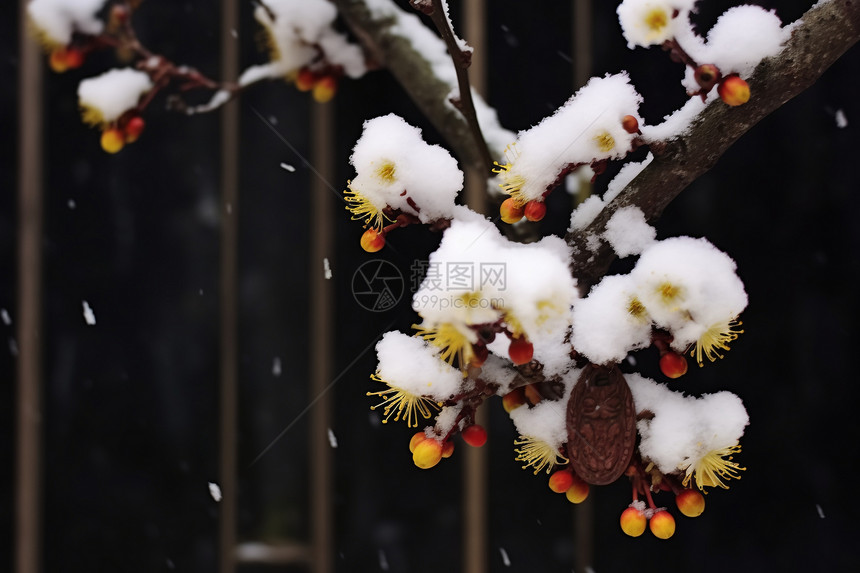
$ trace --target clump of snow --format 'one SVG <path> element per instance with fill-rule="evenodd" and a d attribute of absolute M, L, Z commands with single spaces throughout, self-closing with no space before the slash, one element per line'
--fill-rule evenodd
<path fill-rule="evenodd" d="M 633 115 L 641 125 L 638 109 L 642 99 L 630 83 L 628 75 L 624 73 L 598 78 L 593 78 L 552 115 L 542 120 L 538 125 L 519 133 L 516 142 L 506 150 L 507 162 L 499 171 L 502 189 L 522 203 L 532 200 L 541 200 L 545 192 L 551 188 L 567 165 L 588 164 L 596 160 L 620 158 L 630 152 L 634 135 L 623 129 L 622 120 L 627 115 Z"/>
<path fill-rule="evenodd" d="M 334 449 L 338 447 L 338 442 L 336 437 L 332 429 L 328 427 L 327 434 L 328 439 L 330 446 L 330 447 Z"/>
<path fill-rule="evenodd" d="M 624 165 L 613 179 L 609 183 L 606 191 L 603 197 L 604 203 L 609 203 L 637 176 L 652 162 L 654 158 L 653 154 L 649 152 L 645 159 L 640 162 L 629 162 Z"/>
<path fill-rule="evenodd" d="M 835 119 L 837 127 L 841 129 L 847 127 L 848 123 L 847 118 L 843 109 L 838 109 L 835 113 Z"/>
<path fill-rule="evenodd" d="M 81 81 L 78 88 L 78 98 L 85 122 L 95 125 L 111 123 L 116 120 L 125 112 L 136 107 L 141 96 L 152 88 L 152 83 L 147 73 L 130 68 L 110 70 L 98 76 Z"/>
<path fill-rule="evenodd" d="M 88 302 L 85 299 L 82 303 L 83 315 L 86 325 L 96 325 L 96 320 L 95 315 L 93 311 Z"/>
<path fill-rule="evenodd" d="M 410 125 L 395 113 L 365 121 L 362 135 L 356 143 L 350 161 L 358 173 L 349 185 L 350 191 L 368 201 L 378 214 L 387 207 L 417 216 L 424 223 L 452 217 L 457 194 L 462 189 L 464 177 L 450 153 L 440 146 L 427 144 L 422 138 L 420 129 Z"/>
<path fill-rule="evenodd" d="M 219 485 L 213 482 L 208 482 L 208 486 L 210 495 L 215 502 L 220 502 L 222 498 L 222 493 Z"/>
<path fill-rule="evenodd" d="M 463 381 L 462 373 L 441 360 L 438 355 L 438 348 L 431 346 L 422 339 L 394 331 L 386 333 L 376 346 L 377 355 L 379 364 L 377 373 L 378 377 L 390 385 L 419 396 L 427 396 L 437 400 L 444 400 L 455 394 Z"/>
<path fill-rule="evenodd" d="M 70 44 L 74 32 L 91 35 L 100 34 L 103 28 L 103 23 L 97 16 L 106 0 L 31 0 L 27 6 L 28 15 L 41 39 L 48 47 L 62 46 Z"/>
<path fill-rule="evenodd" d="M 638 207 L 628 206 L 615 211 L 607 223 L 603 238 L 609 243 L 620 258 L 638 254 L 653 243 L 656 237 L 656 230 L 648 224 L 643 213 Z"/>
<path fill-rule="evenodd" d="M 600 212 L 604 208 L 605 204 L 602 198 L 596 195 L 592 195 L 575 208 L 571 215 L 571 221 L 569 229 L 571 232 L 584 229 L 590 225 L 594 219 Z"/>
<path fill-rule="evenodd" d="M 643 138 L 648 141 L 666 141 L 686 134 L 693 122 L 705 108 L 707 106 L 707 102 L 698 97 L 694 97 L 687 100 L 683 106 L 674 112 L 664 117 L 664 121 L 659 124 L 642 126 L 641 130 Z M 712 98 L 717 97 L 713 93 Z"/>

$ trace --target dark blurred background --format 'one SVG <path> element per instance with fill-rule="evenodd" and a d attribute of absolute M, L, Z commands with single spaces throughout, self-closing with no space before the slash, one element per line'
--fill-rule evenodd
<path fill-rule="evenodd" d="M 76 84 L 114 65 L 110 54 L 89 59 L 83 70 L 45 75 L 43 370 L 43 563 L 45 571 L 217 571 L 219 506 L 207 487 L 218 479 L 219 428 L 219 114 L 190 117 L 164 110 L 163 97 L 151 107 L 142 139 L 113 157 L 100 150 L 97 133 L 82 124 L 77 111 Z M 860 51 L 855 47 L 811 88 L 763 121 L 673 203 L 657 226 L 659 236 L 704 236 L 735 258 L 750 297 L 742 334 L 725 360 L 692 371 L 670 386 L 696 395 L 726 389 L 741 395 L 751 416 L 738 461 L 749 469 L 728 490 L 711 492 L 704 515 L 694 520 L 678 517 L 678 531 L 670 541 L 623 536 L 617 518 L 630 500 L 625 483 L 592 489 L 593 571 L 850 570 L 856 563 L 857 522 L 847 479 L 858 456 L 857 389 L 853 350 L 858 345 L 858 144 Z M 238 306 L 239 326 L 238 537 L 241 542 L 309 542 L 309 426 L 303 412 L 315 396 L 309 391 L 309 277 L 324 270 L 322 260 L 311 260 L 309 137 L 312 99 L 282 81 L 252 87 L 241 99 Z M 410 265 L 432 251 L 440 238 L 421 228 L 394 233 L 389 248 L 371 257 L 359 249 L 360 228 L 338 204 L 329 223 L 337 241 L 329 257 L 335 291 L 332 402 L 334 539 L 333 562 L 336 571 L 458 571 L 463 551 L 461 480 L 462 450 L 429 472 L 414 468 L 406 447 L 411 431 L 401 424 L 382 426 L 378 412 L 370 412 L 375 338 L 394 327 L 406 331 L 415 320 L 408 294 L 387 312 L 371 312 L 356 304 L 351 288 L 354 272 L 369 258 L 387 259 L 402 269 L 408 292 Z M 527 128 L 564 102 L 574 90 L 571 67 L 571 2 L 492 0 L 488 14 L 488 99 L 508 129 Z M 497 399 L 489 404 L 487 562 L 490 571 L 569 572 L 577 564 L 576 509 L 513 460 L 514 430 Z M 0 130 L 3 152 L 0 158 L 0 308 L 9 319 L 0 323 L 0 401 L 4 463 L 0 466 L 1 570 L 11 565 L 14 545 L 14 477 L 16 305 L 18 13 L 9 2 L 0 9 Z M 657 49 L 628 51 L 614 15 L 615 1 L 593 5 L 593 75 L 627 70 L 646 101 L 641 112 L 653 124 L 684 101 L 679 68 Z M 139 35 L 149 48 L 217 77 L 219 20 L 212 1 L 146 1 L 135 19 Z M 354 175 L 347 160 L 365 119 L 392 111 L 425 128 L 426 140 L 445 144 L 385 71 L 344 83 L 331 103 L 336 118 L 336 190 Z M 260 62 L 250 1 L 241 12 L 242 67 Z M 557 190 L 541 231 L 562 233 L 567 225 L 571 198 Z M 759 1 L 788 23 L 802 15 L 809 1 Z M 731 2 L 702 1 L 697 21 L 704 32 Z M 302 565 L 240 566 L 239 571 L 311 571 Z M 637 356 L 642 371 L 655 376 L 656 353 Z M 96 314 L 94 326 L 83 320 L 83 300 Z M 299 420 L 255 463 L 257 457 L 298 416 Z M 837 127 L 837 109 L 847 118 L 847 127 Z"/>

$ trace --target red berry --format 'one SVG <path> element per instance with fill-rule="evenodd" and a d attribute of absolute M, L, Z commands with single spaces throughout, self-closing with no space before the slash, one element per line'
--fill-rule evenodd
<path fill-rule="evenodd" d="M 552 491 L 556 493 L 564 493 L 573 485 L 574 477 L 570 470 L 558 470 L 551 475 L 549 479 L 549 486 Z"/>
<path fill-rule="evenodd" d="M 748 83 L 735 74 L 725 77 L 718 87 L 718 93 L 720 97 L 727 105 L 734 106 L 742 105 L 748 101 L 750 97 L 750 89 Z"/>
<path fill-rule="evenodd" d="M 673 351 L 668 351 L 662 355 L 659 362 L 661 370 L 665 376 L 674 379 L 681 377 L 687 372 L 688 365 L 685 357 L 684 356 Z"/>
<path fill-rule="evenodd" d="M 304 67 L 299 70 L 295 80 L 295 84 L 298 90 L 305 92 L 312 90 L 317 80 L 317 76 L 309 68 Z"/>
<path fill-rule="evenodd" d="M 383 248 L 385 244 L 385 237 L 373 228 L 368 228 L 363 234 L 360 240 L 361 247 L 366 251 L 370 253 L 377 252 Z"/>
<path fill-rule="evenodd" d="M 449 458 L 452 456 L 454 449 L 454 442 L 449 440 L 443 443 L 442 452 L 442 458 Z"/>
<path fill-rule="evenodd" d="M 631 134 L 635 134 L 639 132 L 639 125 L 638 121 L 636 117 L 632 115 L 625 115 L 622 119 L 622 126 L 624 130 Z"/>
<path fill-rule="evenodd" d="M 542 201 L 530 201 L 525 205 L 524 214 L 527 220 L 534 222 L 539 221 L 543 219 L 547 211 L 546 204 Z"/>
<path fill-rule="evenodd" d="M 477 424 L 476 424 L 465 427 L 461 432 L 464 441 L 471 446 L 476 447 L 481 447 L 487 442 L 487 432 L 483 427 Z"/>
<path fill-rule="evenodd" d="M 534 349 L 532 344 L 524 337 L 516 337 L 511 340 L 509 347 L 509 356 L 514 364 L 519 365 L 526 364 L 532 360 Z"/>
<path fill-rule="evenodd" d="M 508 199 L 504 200 L 500 206 L 500 214 L 503 222 L 511 224 L 515 223 L 522 219 L 524 212 L 524 207 L 517 202 L 514 198 L 510 197 Z"/>
<path fill-rule="evenodd" d="M 694 79 L 704 92 L 709 92 L 713 87 L 721 78 L 721 72 L 714 64 L 704 64 L 697 67 L 694 71 Z"/>
<path fill-rule="evenodd" d="M 129 119 L 124 128 L 125 140 L 126 143 L 131 143 L 137 140 L 145 127 L 145 121 L 139 116 L 134 116 Z"/>

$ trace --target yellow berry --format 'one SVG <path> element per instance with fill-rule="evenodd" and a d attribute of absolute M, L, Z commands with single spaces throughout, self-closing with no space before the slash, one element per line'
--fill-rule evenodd
<path fill-rule="evenodd" d="M 651 518 L 649 526 L 652 533 L 660 539 L 668 539 L 673 536 L 675 529 L 675 521 L 673 516 L 668 511 L 660 510 L 655 513 Z"/>
<path fill-rule="evenodd" d="M 584 501 L 588 496 L 590 489 L 590 485 L 575 475 L 571 486 L 565 492 L 567 498 L 571 503 L 578 504 Z"/>
<path fill-rule="evenodd" d="M 637 537 L 642 535 L 646 529 L 647 520 L 644 514 L 634 507 L 629 507 L 621 514 L 620 522 L 621 527 L 624 533 L 632 537 Z"/>
<path fill-rule="evenodd" d="M 331 76 L 325 76 L 318 80 L 313 87 L 312 94 L 314 100 L 320 103 L 325 103 L 329 101 L 334 97 L 337 87 L 335 78 Z"/>
<path fill-rule="evenodd" d="M 703 513 L 705 506 L 705 500 L 703 495 L 698 491 L 691 489 L 685 489 L 677 495 L 675 499 L 677 507 L 682 514 L 688 517 L 697 517 Z"/>
<path fill-rule="evenodd" d="M 524 208 L 522 205 L 518 204 L 516 200 L 511 197 L 502 202 L 500 206 L 500 215 L 503 222 L 511 224 L 515 223 L 522 219 L 524 212 Z"/>
<path fill-rule="evenodd" d="M 116 128 L 108 128 L 102 132 L 100 143 L 103 150 L 112 154 L 119 152 L 125 146 L 125 138 L 123 132 Z"/>
<path fill-rule="evenodd" d="M 416 443 L 413 453 L 413 461 L 418 468 L 427 469 L 434 467 L 442 458 L 443 447 L 441 442 L 435 439 L 429 438 Z"/>
<path fill-rule="evenodd" d="M 515 409 L 525 404 L 526 400 L 523 388 L 520 387 L 503 396 L 503 406 L 506 412 L 509 413 Z"/>
<path fill-rule="evenodd" d="M 364 232 L 360 240 L 361 247 L 367 252 L 372 253 L 377 252 L 383 248 L 385 244 L 385 237 L 371 227 Z"/>
<path fill-rule="evenodd" d="M 416 445 L 422 441 L 428 438 L 427 437 L 424 431 L 420 431 L 415 433 L 412 437 L 410 441 L 409 446 L 410 453 L 414 453 Z"/>

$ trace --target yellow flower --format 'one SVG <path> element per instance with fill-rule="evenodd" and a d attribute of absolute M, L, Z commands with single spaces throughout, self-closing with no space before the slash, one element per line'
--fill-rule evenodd
<path fill-rule="evenodd" d="M 416 329 L 418 335 L 431 344 L 441 349 L 440 357 L 451 366 L 456 358 L 461 369 L 465 368 L 474 356 L 471 339 L 452 323 L 443 323 L 435 327 L 424 327 L 413 324 L 412 327 Z"/>
<path fill-rule="evenodd" d="M 364 195 L 349 186 L 351 182 L 348 181 L 348 189 L 344 191 L 345 197 L 345 201 L 347 202 L 346 209 L 352 213 L 352 220 L 364 220 L 363 227 L 372 227 L 378 231 L 382 229 L 384 220 L 392 221 Z"/>
<path fill-rule="evenodd" d="M 559 454 L 558 450 L 540 439 L 529 436 L 524 436 L 520 435 L 515 441 L 513 445 L 521 447 L 515 448 L 515 452 L 519 455 L 514 460 L 525 462 L 523 469 L 533 467 L 535 475 L 545 468 L 548 475 L 554 466 L 560 464 L 567 464 L 569 460 Z"/>
<path fill-rule="evenodd" d="M 504 151 L 507 161 L 505 164 L 493 163 L 498 167 L 492 172 L 499 174 L 502 181 L 499 185 L 503 190 L 507 194 L 514 198 L 518 205 L 523 205 L 529 201 L 523 196 L 522 189 L 526 182 L 523 176 L 512 172 L 513 165 L 519 154 L 515 143 L 511 143 Z"/>
<path fill-rule="evenodd" d="M 702 335 L 695 343 L 695 347 L 691 352 L 691 356 L 695 356 L 696 360 L 700 367 L 703 366 L 703 355 L 713 362 L 718 358 L 723 358 L 723 355 L 718 352 L 718 350 L 729 351 L 728 343 L 733 341 L 744 331 L 737 328 L 743 324 L 735 318 L 727 321 L 716 323 L 706 330 Z"/>
<path fill-rule="evenodd" d="M 398 387 L 382 379 L 376 373 L 371 375 L 371 379 L 385 384 L 389 387 L 379 392 L 368 392 L 367 396 L 379 396 L 383 401 L 371 407 L 371 411 L 383 405 L 383 423 L 387 423 L 393 414 L 395 422 L 402 417 L 407 423 L 408 427 L 417 427 L 419 414 L 425 419 L 432 417 L 431 408 L 438 410 L 441 404 Z"/>
<path fill-rule="evenodd" d="M 685 487 L 689 487 L 691 478 L 695 477 L 695 481 L 698 488 L 703 491 L 705 487 L 713 487 L 718 486 L 724 489 L 729 489 L 722 479 L 740 479 L 739 471 L 747 469 L 732 461 L 733 454 L 741 452 L 741 446 L 737 444 L 733 446 L 710 451 L 686 468 L 686 474 L 682 483 Z"/>

